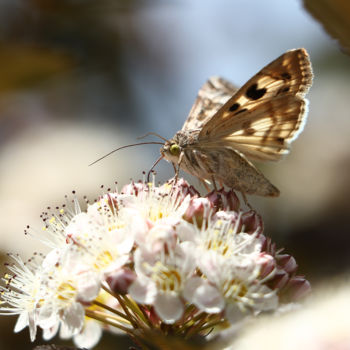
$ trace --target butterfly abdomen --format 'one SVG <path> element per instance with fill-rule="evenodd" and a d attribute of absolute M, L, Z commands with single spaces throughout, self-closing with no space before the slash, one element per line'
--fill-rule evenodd
<path fill-rule="evenodd" d="M 184 150 L 184 156 L 180 167 L 187 172 L 203 180 L 216 181 L 218 185 L 223 184 L 238 191 L 248 194 L 253 194 L 263 196 L 279 196 L 279 190 L 273 185 L 269 181 L 253 164 L 249 162 L 240 154 L 232 149 L 224 148 L 219 151 L 215 151 L 211 150 L 207 153 L 205 149 L 193 149 L 189 148 Z"/>

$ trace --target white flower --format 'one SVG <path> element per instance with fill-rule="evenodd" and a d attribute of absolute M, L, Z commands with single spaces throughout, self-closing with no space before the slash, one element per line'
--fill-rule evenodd
<path fill-rule="evenodd" d="M 71 234 L 71 238 L 76 244 L 76 249 L 80 249 L 87 265 L 92 266 L 94 270 L 105 275 L 113 271 L 120 269 L 129 259 L 129 253 L 133 247 L 134 243 L 134 238 L 130 231 L 130 223 L 120 215 L 113 203 L 112 195 L 106 195 L 97 202 L 90 206 L 88 206 L 87 213 L 80 214 L 73 218 L 71 223 L 67 229 L 67 234 L 69 227 Z"/>
<path fill-rule="evenodd" d="M 153 305 L 158 316 L 166 323 L 171 324 L 175 322 L 182 316 L 184 309 L 184 303 L 182 299 L 182 295 L 186 281 L 193 273 L 196 267 L 193 253 L 193 245 L 189 242 L 185 242 L 177 245 L 173 251 L 161 252 L 157 255 L 140 249 L 136 250 L 135 255 L 135 270 L 138 276 L 129 289 L 129 293 L 137 302 Z"/>
<path fill-rule="evenodd" d="M 160 187 L 156 187 L 150 186 L 141 190 L 135 195 L 126 195 L 122 198 L 118 199 L 118 203 L 122 203 L 119 209 L 119 214 L 126 221 L 131 223 L 129 228 L 134 236 L 137 243 L 142 246 L 148 246 L 147 250 L 153 247 L 156 251 L 162 241 L 174 247 L 175 233 L 175 226 L 181 221 L 190 201 L 190 196 L 183 197 L 179 196 L 178 192 L 172 192 L 173 187 L 167 184 Z"/>
<path fill-rule="evenodd" d="M 38 264 L 35 259 L 25 263 L 15 256 L 16 264 L 9 267 L 11 274 L 4 277 L 6 286 L 1 289 L 2 301 L 0 313 L 18 315 L 15 332 L 29 326 L 31 340 L 35 339 L 37 325 L 42 328 L 44 340 L 52 339 L 59 331 L 59 336 L 64 339 L 72 338 L 78 347 L 91 348 L 96 345 L 102 335 L 102 330 L 126 332 L 142 347 L 152 346 L 152 338 L 169 334 L 187 338 L 205 336 L 211 328 L 219 329 L 246 317 L 277 308 L 279 303 L 278 296 L 301 293 L 309 288 L 305 278 L 296 275 L 296 263 L 291 256 L 282 253 L 263 235 L 261 218 L 253 210 L 246 213 L 239 211 L 239 201 L 232 192 L 214 191 L 205 198 L 201 198 L 195 189 L 182 180 L 173 180 L 162 186 L 142 183 L 132 183 L 119 192 L 107 192 L 82 212 L 77 199 L 73 199 L 73 206 L 64 206 L 43 214 L 45 236 L 42 240 L 52 249 Z"/>
<path fill-rule="evenodd" d="M 40 309 L 38 311 L 38 323 L 42 329 L 54 329 L 60 326 L 68 338 L 80 332 L 84 324 L 85 312 L 83 304 L 91 302 L 98 296 L 100 289 L 100 275 L 83 264 L 82 265 L 80 252 L 70 249 L 62 252 L 53 251 L 44 262 L 45 272 L 46 277 L 42 282 L 43 298 Z"/>
<path fill-rule="evenodd" d="M 239 220 L 231 220 L 228 214 L 225 216 L 219 215 L 209 220 L 208 227 L 203 226 L 197 233 L 195 240 L 197 264 L 204 276 L 194 277 L 187 282 L 184 294 L 187 300 L 193 303 L 200 309 L 208 313 L 215 313 L 225 310 L 226 318 L 234 322 L 247 311 L 256 312 L 274 309 L 278 306 L 278 299 L 275 293 L 263 284 L 267 278 L 259 279 L 261 267 L 266 262 L 261 257 L 261 239 L 253 234 L 247 234 L 243 232 L 237 232 Z M 268 276 L 272 276 L 273 272 Z"/>
<path fill-rule="evenodd" d="M 40 233 L 41 234 L 35 233 L 29 230 L 25 232 L 33 236 L 42 242 L 49 247 L 53 249 L 59 248 L 63 248 L 69 243 L 67 240 L 67 228 L 71 223 L 72 219 L 80 214 L 81 214 L 81 210 L 78 199 L 75 197 L 75 193 L 73 190 L 74 197 L 72 203 L 68 203 L 59 208 L 60 207 L 56 207 L 55 210 L 51 210 L 51 208 L 48 208 L 48 212 L 44 212 L 41 216 L 44 224 Z M 68 230 L 68 237 L 69 235 L 69 228 Z"/>
<path fill-rule="evenodd" d="M 29 328 L 31 341 L 35 341 L 37 326 L 37 321 L 36 312 L 41 303 L 41 283 L 43 276 L 43 272 L 40 265 L 41 261 L 40 262 L 34 257 L 25 264 L 18 256 L 12 255 L 10 256 L 16 261 L 17 265 L 7 265 L 12 274 L 6 274 L 3 279 L 7 286 L 1 288 L 1 301 L 0 314 L 5 315 L 19 315 L 14 330 L 16 333 L 28 326 Z"/>

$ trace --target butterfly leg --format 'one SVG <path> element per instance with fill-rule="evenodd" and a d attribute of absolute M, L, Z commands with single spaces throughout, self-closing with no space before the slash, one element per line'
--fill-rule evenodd
<path fill-rule="evenodd" d="M 253 209 L 253 208 L 248 201 L 246 196 L 244 192 L 242 191 L 240 191 L 243 199 L 246 205 L 251 209 Z"/>
<path fill-rule="evenodd" d="M 176 185 L 179 176 L 180 166 L 181 168 L 181 163 L 183 159 L 184 153 L 182 152 L 179 157 L 178 161 L 177 166 L 173 163 L 172 163 L 175 173 L 175 183 Z"/>
<path fill-rule="evenodd" d="M 176 166 L 172 161 L 171 165 L 172 164 L 174 171 L 175 177 L 177 173 L 177 169 Z"/>
<path fill-rule="evenodd" d="M 179 169 L 180 168 L 176 166 L 175 163 L 172 162 L 172 164 L 174 171 L 174 175 L 175 173 L 174 178 L 174 184 L 176 184 L 178 179 Z"/>
<path fill-rule="evenodd" d="M 217 189 L 217 188 L 214 176 L 211 177 L 212 182 L 215 192 L 219 191 Z"/>

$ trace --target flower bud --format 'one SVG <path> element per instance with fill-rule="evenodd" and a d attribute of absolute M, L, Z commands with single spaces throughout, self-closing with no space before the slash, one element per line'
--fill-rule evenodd
<path fill-rule="evenodd" d="M 283 291 L 283 298 L 285 298 L 289 302 L 293 300 L 294 301 L 298 300 L 304 297 L 311 292 L 311 286 L 309 281 L 304 278 L 304 276 L 293 276 L 289 281 L 286 287 Z"/>
<path fill-rule="evenodd" d="M 213 191 L 207 194 L 207 196 L 206 196 L 209 200 L 214 208 L 218 210 L 223 210 L 234 211 L 238 212 L 240 207 L 240 203 L 238 198 L 236 194 L 232 190 L 228 191 L 222 189 L 218 191 Z"/>
<path fill-rule="evenodd" d="M 255 210 L 250 210 L 250 211 L 243 213 L 241 217 L 242 225 L 243 227 L 244 225 L 244 232 L 252 234 L 255 233 L 259 235 L 263 233 L 263 222 L 261 216 L 254 211 Z"/>
<path fill-rule="evenodd" d="M 181 179 L 178 179 L 175 185 L 173 185 L 173 190 L 175 195 L 180 196 L 184 198 L 188 195 L 189 195 L 192 197 L 199 197 L 200 195 L 200 193 L 191 185 L 185 180 L 183 178 L 179 178 Z M 167 183 L 170 184 L 170 181 Z"/>
<path fill-rule="evenodd" d="M 264 278 L 271 274 L 276 268 L 276 263 L 274 258 L 270 255 L 266 253 L 260 253 L 259 260 L 260 265 L 261 263 L 260 278 Z"/>
<path fill-rule="evenodd" d="M 183 217 L 184 219 L 185 220 L 191 223 L 196 223 L 198 227 L 201 227 L 203 220 L 208 218 L 210 212 L 212 208 L 211 202 L 206 198 L 192 198 L 186 211 Z"/>
<path fill-rule="evenodd" d="M 107 276 L 106 281 L 113 292 L 125 295 L 127 293 L 129 286 L 133 283 L 136 278 L 136 274 L 132 271 L 130 269 L 124 268 L 113 272 Z"/>
<path fill-rule="evenodd" d="M 290 274 L 294 273 L 297 269 L 298 266 L 296 262 L 294 257 L 288 254 L 277 254 L 275 258 L 279 267 L 280 267 L 284 270 L 289 274 Z"/>
<path fill-rule="evenodd" d="M 275 274 L 273 278 L 270 280 L 267 283 L 270 288 L 274 290 L 276 289 L 280 289 L 286 286 L 289 280 L 289 276 L 284 270 L 280 270 L 280 268 Z"/>

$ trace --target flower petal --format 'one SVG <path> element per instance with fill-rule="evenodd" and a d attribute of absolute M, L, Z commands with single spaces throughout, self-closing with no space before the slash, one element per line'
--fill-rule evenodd
<path fill-rule="evenodd" d="M 74 336 L 74 342 L 77 347 L 89 349 L 95 346 L 99 341 L 102 335 L 102 330 L 101 326 L 97 321 L 91 320 L 86 320 L 84 326 L 84 327 L 81 332 Z"/>
<path fill-rule="evenodd" d="M 83 301 L 87 301 L 88 302 L 93 300 L 98 296 L 100 289 L 100 282 L 101 282 L 98 274 L 92 271 L 86 271 L 76 276 L 77 285 L 79 289 L 78 299 Z"/>
<path fill-rule="evenodd" d="M 186 287 L 184 293 L 185 297 L 199 308 L 199 309 L 208 313 L 218 313 L 222 311 L 225 305 L 224 299 L 218 289 L 208 283 L 201 278 L 197 277 L 193 277 L 187 282 Z"/>
<path fill-rule="evenodd" d="M 23 311 L 18 317 L 14 330 L 14 333 L 17 333 L 24 329 L 29 323 L 28 314 L 28 312 L 27 311 Z"/>
<path fill-rule="evenodd" d="M 73 303 L 69 308 L 65 309 L 62 319 L 65 325 L 71 333 L 73 335 L 79 332 L 82 328 L 84 324 L 85 313 L 84 308 L 80 303 Z"/>
<path fill-rule="evenodd" d="M 178 296 L 170 293 L 159 293 L 156 299 L 154 304 L 155 310 L 160 318 L 167 324 L 172 324 L 178 320 L 182 315 L 184 311 L 184 305 Z"/>
<path fill-rule="evenodd" d="M 156 294 L 157 292 L 155 284 L 151 280 L 144 278 L 142 278 L 138 277 L 131 285 L 129 289 L 129 293 L 134 300 L 140 303 L 147 304 L 152 304 L 155 299 Z"/>
<path fill-rule="evenodd" d="M 58 323 L 53 327 L 44 329 L 42 335 L 43 333 L 43 339 L 47 341 L 53 338 L 57 333 L 59 327 L 59 323 Z"/>

